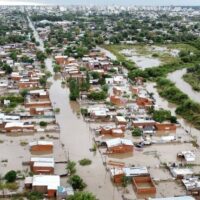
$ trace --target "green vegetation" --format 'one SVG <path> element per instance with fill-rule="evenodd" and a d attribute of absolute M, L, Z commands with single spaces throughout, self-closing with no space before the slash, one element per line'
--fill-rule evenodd
<path fill-rule="evenodd" d="M 5 182 L 7 183 L 0 182 L 0 190 L 2 190 L 7 189 L 11 191 L 15 191 L 19 188 L 19 184 L 16 182 Z"/>
<path fill-rule="evenodd" d="M 170 111 L 164 110 L 165 109 L 161 109 L 159 110 L 154 110 L 153 113 L 153 119 L 156 121 L 161 123 L 165 121 L 170 121 L 172 123 L 176 123 L 176 117 L 172 116 Z"/>
<path fill-rule="evenodd" d="M 8 66 L 8 64 L 1 61 L 0 62 L 0 69 L 4 71 L 5 71 L 6 74 L 11 74 L 13 70 L 12 69 L 10 66 L 9 64 Z"/>
<path fill-rule="evenodd" d="M 71 200 L 97 200 L 95 196 L 91 193 L 87 192 L 76 192 L 75 195 L 68 198 L 66 199 Z"/>
<path fill-rule="evenodd" d="M 37 51 L 36 54 L 37 59 L 42 62 L 44 62 L 44 61 L 46 58 L 45 52 L 44 54 L 42 51 Z"/>
<path fill-rule="evenodd" d="M 15 182 L 15 181 L 17 177 L 17 173 L 13 170 L 12 170 L 8 172 L 7 172 L 4 178 L 5 178 L 5 179 L 8 183 L 12 183 Z"/>
<path fill-rule="evenodd" d="M 42 127 L 46 127 L 47 126 L 47 122 L 43 121 L 40 121 L 39 125 Z"/>
<path fill-rule="evenodd" d="M 28 90 L 26 89 L 22 89 L 24 90 L 20 91 L 21 96 L 24 98 L 24 101 L 25 99 L 28 94 Z"/>
<path fill-rule="evenodd" d="M 27 199 L 30 200 L 41 200 L 45 197 L 44 196 L 42 193 L 38 192 L 34 191 L 36 192 L 29 192 L 27 195 Z"/>
<path fill-rule="evenodd" d="M 54 73 L 57 73 L 61 71 L 61 67 L 59 65 L 55 65 L 53 69 Z"/>
<path fill-rule="evenodd" d="M 56 113 L 60 113 L 60 108 L 55 108 L 54 111 Z"/>
<path fill-rule="evenodd" d="M 82 178 L 77 175 L 74 175 L 70 177 L 69 182 L 72 186 L 74 190 L 78 190 L 82 191 L 86 186 L 86 185 L 83 180 Z"/>
<path fill-rule="evenodd" d="M 187 73 L 183 76 L 184 80 L 190 84 L 192 86 L 193 90 L 198 91 L 200 91 L 200 65 L 194 65 L 196 66 L 187 69 Z"/>
<path fill-rule="evenodd" d="M 0 101 L 2 105 L 4 104 L 4 100 L 9 100 L 10 102 L 10 104 L 6 107 L 9 108 L 14 108 L 18 105 L 23 103 L 24 101 L 24 97 L 20 95 L 11 94 L 9 95 L 0 97 Z"/>
<path fill-rule="evenodd" d="M 67 164 L 67 167 L 66 168 L 70 176 L 71 175 L 72 175 L 76 173 L 76 170 L 75 166 L 76 168 L 76 163 L 72 161 L 69 160 Z"/>
<path fill-rule="evenodd" d="M 24 54 L 21 58 L 21 62 L 26 63 L 30 63 L 31 65 L 34 61 L 34 60 L 25 55 Z"/>
<path fill-rule="evenodd" d="M 98 101 L 103 100 L 105 100 L 107 96 L 105 92 L 103 91 L 99 91 L 101 92 L 91 92 L 88 96 L 89 99 L 92 100 Z"/>
<path fill-rule="evenodd" d="M 125 189 L 127 187 L 129 182 L 129 178 L 127 176 L 123 176 L 122 179 L 122 185 Z"/>
<path fill-rule="evenodd" d="M 88 116 L 88 110 L 84 108 L 81 108 L 81 113 L 84 117 Z"/>
<path fill-rule="evenodd" d="M 142 130 L 139 128 L 134 128 L 134 130 L 132 132 L 132 136 L 137 137 L 141 136 L 142 134 Z"/>
<path fill-rule="evenodd" d="M 73 79 L 72 78 L 69 82 L 70 96 L 70 100 L 72 101 L 76 101 L 79 96 L 80 90 L 79 89 L 79 85 L 77 81 Z"/>
<path fill-rule="evenodd" d="M 91 165 L 92 161 L 89 159 L 83 158 L 85 159 L 80 160 L 79 163 L 81 166 Z"/>

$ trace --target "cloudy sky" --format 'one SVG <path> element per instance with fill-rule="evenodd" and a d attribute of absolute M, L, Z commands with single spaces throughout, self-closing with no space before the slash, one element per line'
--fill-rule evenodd
<path fill-rule="evenodd" d="M 114 4 L 123 5 L 187 5 L 200 6 L 200 0 L 0 0 L 0 4 L 2 2 L 10 3 L 9 4 L 13 2 L 24 2 L 31 3 L 29 2 L 39 3 L 56 4 L 66 4 L 68 5 L 81 4 L 88 5 L 86 4 L 99 5 L 110 5 Z"/>

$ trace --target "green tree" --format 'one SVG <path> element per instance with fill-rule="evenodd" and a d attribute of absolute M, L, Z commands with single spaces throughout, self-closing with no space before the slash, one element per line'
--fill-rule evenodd
<path fill-rule="evenodd" d="M 103 100 L 105 100 L 107 96 L 105 92 L 103 91 L 99 91 L 101 92 L 91 92 L 88 96 L 89 99 L 98 101 Z"/>
<path fill-rule="evenodd" d="M 132 132 L 132 136 L 138 137 L 142 135 L 142 130 L 139 128 L 134 128 L 134 130 Z"/>
<path fill-rule="evenodd" d="M 158 122 L 162 123 L 163 121 L 170 120 L 171 116 L 171 112 L 166 110 L 160 109 L 162 110 L 155 110 L 153 113 L 153 119 Z"/>
<path fill-rule="evenodd" d="M 55 65 L 53 69 L 54 72 L 57 73 L 61 71 L 61 67 L 59 65 Z"/>
<path fill-rule="evenodd" d="M 21 96 L 25 99 L 25 98 L 28 94 L 28 90 L 27 89 L 23 89 L 25 90 L 20 91 Z"/>
<path fill-rule="evenodd" d="M 44 61 L 46 58 L 45 52 L 44 54 L 42 51 L 37 51 L 36 54 L 37 59 L 42 62 L 44 62 Z"/>
<path fill-rule="evenodd" d="M 69 182 L 72 186 L 74 190 L 83 190 L 86 186 L 86 184 L 84 183 L 82 178 L 77 175 L 72 175 L 74 176 L 70 177 Z"/>
<path fill-rule="evenodd" d="M 69 83 L 70 95 L 70 100 L 74 101 L 78 100 L 76 99 L 79 98 L 79 92 L 80 94 L 78 82 L 76 80 L 72 79 L 71 79 Z"/>
<path fill-rule="evenodd" d="M 4 178 L 5 178 L 7 182 L 12 183 L 10 182 L 15 182 L 15 181 L 17 177 L 17 173 L 13 170 L 12 170 L 8 172 L 7 172 Z"/>

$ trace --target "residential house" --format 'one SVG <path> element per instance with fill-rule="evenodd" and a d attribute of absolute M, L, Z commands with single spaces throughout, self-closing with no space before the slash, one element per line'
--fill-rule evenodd
<path fill-rule="evenodd" d="M 60 176 L 56 175 L 35 175 L 32 177 L 27 177 L 25 180 L 25 188 L 30 189 L 33 191 L 40 192 L 47 195 L 49 198 L 56 197 L 58 188 L 60 185 Z"/>
<path fill-rule="evenodd" d="M 133 153 L 134 145 L 133 147 L 133 142 L 131 140 L 119 138 L 114 138 L 116 139 L 112 139 L 105 141 L 107 148 L 107 149 L 106 153 L 110 154 L 125 153 Z"/>

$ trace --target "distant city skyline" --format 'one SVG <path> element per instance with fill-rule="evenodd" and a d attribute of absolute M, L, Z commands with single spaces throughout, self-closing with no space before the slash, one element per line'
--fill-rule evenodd
<path fill-rule="evenodd" d="M 112 4 L 119 5 L 127 5 L 125 6 L 132 5 L 145 5 L 158 6 L 156 5 L 163 6 L 175 5 L 180 6 L 200 6 L 200 0 L 0 0 L 0 4 L 10 4 L 8 5 L 15 4 L 45 4 L 64 5 L 114 5 Z"/>

